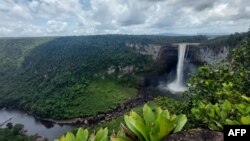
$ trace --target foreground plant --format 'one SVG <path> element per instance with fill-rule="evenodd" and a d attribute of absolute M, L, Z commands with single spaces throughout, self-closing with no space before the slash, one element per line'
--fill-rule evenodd
<path fill-rule="evenodd" d="M 240 102 L 236 103 L 233 103 L 227 100 L 214 104 L 209 103 L 207 104 L 200 102 L 197 107 L 192 109 L 192 113 L 197 121 L 201 121 L 203 123 L 208 126 L 209 129 L 213 130 L 220 131 L 223 129 L 223 125 L 227 124 L 230 125 L 249 125 L 250 123 L 250 97 L 243 96 L 239 97 L 241 98 Z"/>
<path fill-rule="evenodd" d="M 168 134 L 177 132 L 182 130 L 187 121 L 187 120 L 186 116 L 182 114 L 177 116 L 175 115 L 169 115 L 171 114 L 167 110 L 163 110 L 159 107 L 157 108 L 155 112 L 153 112 L 151 108 L 146 104 L 145 104 L 143 108 L 143 118 L 140 117 L 136 112 L 132 111 L 131 110 L 130 115 L 125 115 L 124 118 L 126 126 L 124 126 L 121 122 L 121 128 L 118 132 L 117 134 L 113 134 L 110 139 L 112 140 L 110 141 L 159 141 L 161 140 L 168 135 Z M 79 128 L 76 135 L 75 135 L 71 132 L 69 132 L 65 135 L 54 141 L 107 141 L 108 139 L 108 130 L 107 128 L 103 129 L 101 128 L 96 134 L 92 134 L 89 138 L 89 133 L 87 129 L 85 129 Z"/>
<path fill-rule="evenodd" d="M 155 113 L 146 103 L 143 108 L 143 118 L 140 117 L 136 112 L 132 111 L 131 110 L 130 115 L 125 115 L 124 119 L 127 127 L 125 127 L 122 123 L 121 125 L 121 129 L 117 134 L 112 136 L 111 139 L 113 141 L 138 141 L 136 140 L 143 141 L 159 141 L 171 133 L 174 133 L 182 130 L 187 121 L 187 119 L 185 115 L 170 115 L 170 113 L 166 110 L 162 110 L 161 108 L 157 108 Z"/>
<path fill-rule="evenodd" d="M 250 35 L 248 32 L 248 38 L 244 39 L 238 46 L 231 51 L 227 62 L 219 65 L 213 66 L 206 66 L 200 67 L 198 72 L 194 75 L 189 82 L 189 89 L 188 93 L 190 97 L 190 108 L 192 108 L 191 114 L 188 114 L 193 121 L 192 124 L 195 127 L 199 127 L 201 126 L 213 130 L 222 131 L 225 124 L 238 125 L 243 124 L 250 124 L 250 88 L 249 90 L 250 82 Z"/>
<path fill-rule="evenodd" d="M 67 134 L 63 136 L 59 139 L 55 140 L 56 141 L 108 141 L 108 130 L 107 128 L 98 130 L 96 134 L 91 134 L 89 137 L 89 133 L 87 129 L 85 129 L 79 128 L 76 135 L 75 135 L 71 132 L 67 132 Z"/>

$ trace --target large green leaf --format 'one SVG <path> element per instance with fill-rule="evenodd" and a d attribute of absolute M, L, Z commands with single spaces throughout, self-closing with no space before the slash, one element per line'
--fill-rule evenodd
<path fill-rule="evenodd" d="M 108 129 L 106 127 L 103 132 L 102 139 L 101 137 L 100 141 L 108 141 Z"/>
<path fill-rule="evenodd" d="M 101 130 L 100 128 L 96 134 L 95 141 L 106 141 L 107 139 L 108 134 L 108 130 L 106 127 L 105 129 L 101 128 Z"/>
<path fill-rule="evenodd" d="M 131 138 L 123 137 L 111 137 L 111 141 L 134 141 L 130 139 Z"/>
<path fill-rule="evenodd" d="M 144 139 L 141 133 L 135 128 L 134 124 L 132 124 L 129 118 L 129 116 L 125 115 L 124 118 L 124 120 L 128 128 L 138 137 L 140 141 L 144 141 Z"/>
<path fill-rule="evenodd" d="M 162 139 L 163 138 L 169 134 L 174 128 L 174 124 L 170 121 L 169 120 L 163 121 L 161 120 L 160 132 L 158 134 L 158 138 Z"/>
<path fill-rule="evenodd" d="M 232 104 L 227 100 L 226 99 L 222 106 L 222 109 L 226 111 L 230 111 L 232 108 Z"/>
<path fill-rule="evenodd" d="M 154 133 L 150 132 L 150 141 L 160 141 L 160 140 L 156 134 L 157 133 Z"/>
<path fill-rule="evenodd" d="M 63 135 L 60 139 L 60 141 L 66 141 L 66 137 L 64 136 Z"/>
<path fill-rule="evenodd" d="M 136 112 L 133 111 L 131 112 L 130 113 L 129 119 L 131 124 L 134 125 L 134 126 L 141 134 L 146 141 L 150 141 L 149 133 L 145 124 L 143 120 Z"/>
<path fill-rule="evenodd" d="M 94 136 L 96 135 L 92 133 L 90 136 L 91 137 L 87 140 L 90 141 L 95 141 L 96 136 Z"/>
<path fill-rule="evenodd" d="M 168 118 L 166 119 L 171 119 L 171 118 L 170 114 L 168 110 L 164 110 L 163 113 L 164 113 L 164 117 Z M 173 118 L 175 115 L 172 115 Z"/>
<path fill-rule="evenodd" d="M 76 141 L 87 141 L 88 137 L 88 130 L 87 129 L 83 130 L 82 128 L 79 128 L 76 135 Z"/>
<path fill-rule="evenodd" d="M 226 124 L 231 125 L 239 125 L 240 123 L 239 122 L 234 120 L 226 119 Z"/>
<path fill-rule="evenodd" d="M 149 129 L 153 126 L 152 125 L 155 121 L 155 116 L 153 112 L 150 107 L 146 104 L 145 104 L 143 108 L 143 116 L 146 123 L 147 129 Z"/>
<path fill-rule="evenodd" d="M 122 130 L 124 129 L 120 129 L 117 133 L 117 135 L 115 136 L 120 137 L 125 137 L 126 135 L 124 131 Z"/>
<path fill-rule="evenodd" d="M 173 132 L 175 133 L 181 131 L 185 124 L 186 124 L 187 120 L 187 119 L 186 115 L 181 114 L 183 115 L 178 115 L 176 119 L 175 120 L 176 127 L 175 128 Z"/>
<path fill-rule="evenodd" d="M 156 121 L 154 125 L 151 129 L 151 133 L 150 131 L 151 135 L 152 136 L 156 136 L 156 134 L 160 132 L 160 122 L 161 118 L 160 120 L 163 110 L 162 112 L 161 108 L 157 108 L 157 114 Z"/>
<path fill-rule="evenodd" d="M 250 102 L 250 97 L 245 96 L 241 96 L 242 98 L 249 102 Z"/>
<path fill-rule="evenodd" d="M 120 126 L 121 130 L 119 130 L 124 132 L 122 133 L 117 132 L 119 133 L 117 134 L 120 138 L 121 135 L 122 137 L 124 133 L 125 135 L 133 140 L 138 140 L 138 139 L 135 133 L 132 132 L 121 123 Z"/>
<path fill-rule="evenodd" d="M 155 117 L 159 117 L 163 110 L 159 107 L 156 109 L 157 116 Z"/>
<path fill-rule="evenodd" d="M 66 141 L 75 141 L 75 137 L 73 133 L 69 132 L 67 132 L 66 137 Z"/>
<path fill-rule="evenodd" d="M 167 135 L 174 129 L 174 125 L 173 122 L 170 121 L 167 117 L 168 117 L 167 112 L 164 112 L 164 110 L 157 118 L 156 120 L 156 124 L 154 128 L 152 128 L 152 136 L 156 135 L 157 136 L 153 138 L 156 138 L 161 139 Z"/>
<path fill-rule="evenodd" d="M 245 125 L 249 125 L 250 123 L 250 116 L 243 116 L 243 118 L 242 116 L 240 120 L 241 122 L 241 123 Z"/>
<path fill-rule="evenodd" d="M 215 110 L 213 108 L 209 110 L 208 114 L 210 118 L 214 118 L 215 116 Z"/>

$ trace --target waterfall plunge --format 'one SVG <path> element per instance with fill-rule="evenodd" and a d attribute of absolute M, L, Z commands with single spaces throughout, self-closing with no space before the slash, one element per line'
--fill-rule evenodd
<path fill-rule="evenodd" d="M 177 76 L 175 80 L 169 84 L 167 85 L 167 89 L 171 91 L 173 93 L 178 93 L 183 92 L 187 90 L 187 88 L 183 83 L 183 68 L 185 59 L 186 45 L 185 43 L 181 43 L 180 45 L 179 43 L 178 52 L 178 57 L 177 72 Z"/>

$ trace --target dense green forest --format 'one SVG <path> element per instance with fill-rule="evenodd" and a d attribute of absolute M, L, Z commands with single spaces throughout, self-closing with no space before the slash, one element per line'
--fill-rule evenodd
<path fill-rule="evenodd" d="M 0 40 L 0 98 L 0 107 L 20 108 L 42 117 L 57 119 L 61 119 L 77 117 L 83 117 L 93 115 L 110 110 L 126 100 L 135 97 L 137 93 L 138 82 L 143 74 L 152 72 L 155 64 L 150 56 L 139 54 L 124 45 L 127 43 L 151 44 L 160 44 L 160 45 L 178 42 L 200 42 L 206 40 L 206 36 L 189 36 L 177 37 L 157 36 L 141 35 L 143 36 L 121 35 L 102 35 L 98 36 L 83 36 L 61 37 L 27 38 L 4 38 Z M 127 72 L 126 69 L 132 67 L 133 70 Z M 112 70 L 112 74 L 107 73 L 110 68 Z M 99 98 L 98 102 L 94 99 Z"/>
<path fill-rule="evenodd" d="M 250 124 L 250 92 L 248 87 L 250 84 L 250 70 L 249 65 L 250 55 L 250 32 L 245 33 L 238 33 L 231 35 L 208 40 L 203 36 L 183 37 L 143 36 L 114 35 L 40 38 L 17 38 L 1 39 L 0 65 L 2 69 L 0 71 L 0 107 L 19 108 L 31 112 L 41 117 L 57 119 L 61 119 L 77 117 L 84 117 L 108 111 L 127 100 L 136 96 L 141 78 L 155 72 L 158 64 L 149 56 L 136 53 L 134 50 L 125 46 L 126 43 L 133 43 L 146 44 L 153 43 L 166 44 L 191 40 L 193 42 L 202 42 L 201 46 L 207 46 L 213 48 L 221 46 L 230 46 L 230 53 L 226 62 L 212 66 L 201 66 L 198 72 L 193 75 L 188 84 L 189 90 L 182 94 L 184 99 L 178 100 L 167 97 L 158 97 L 147 103 L 155 111 L 161 107 L 174 114 L 181 115 L 181 117 L 174 120 L 168 119 L 170 123 L 165 123 L 163 119 L 159 125 L 164 124 L 170 128 L 164 128 L 167 132 L 162 134 L 161 138 L 173 132 L 175 128 L 187 130 L 200 127 L 214 131 L 223 131 L 223 125 L 228 124 Z M 99 136 L 98 132 L 103 133 L 103 137 L 108 141 L 108 135 L 113 131 L 117 132 L 121 123 L 126 123 L 126 129 L 137 134 L 129 125 L 129 121 L 133 122 L 134 116 L 142 116 L 146 124 L 149 120 L 145 114 L 152 114 L 151 109 L 144 110 L 146 106 L 140 105 L 131 109 L 139 114 L 133 112 L 128 113 L 124 116 L 119 116 L 110 121 L 100 123 L 92 126 L 89 131 L 94 131 L 100 128 L 95 136 Z M 9 127 L 0 130 L 0 137 L 4 139 L 13 134 L 13 138 L 19 138 L 24 141 L 31 140 L 31 137 L 24 136 L 21 127 L 18 132 L 14 132 L 15 128 L 20 128 L 18 127 Z M 125 68 L 129 66 L 133 66 L 134 70 L 128 73 L 124 73 L 121 68 Z M 128 138 L 120 131 L 111 139 L 122 138 Z M 75 137 L 69 131 L 68 137 Z M 108 127 L 109 130 L 103 129 L 100 127 Z M 111 67 L 113 71 L 109 73 Z M 170 115 L 163 112 L 162 114 Z"/>
<path fill-rule="evenodd" d="M 225 46 L 236 47 L 241 40 L 246 39 L 244 38 L 249 35 L 248 34 L 247 32 L 239 33 L 236 32 L 236 33 L 229 35 L 220 36 L 215 38 L 210 39 L 203 42 L 202 41 L 202 45 L 209 46 L 207 47 L 212 47 Z"/>
<path fill-rule="evenodd" d="M 24 126 L 20 124 L 13 125 L 12 123 L 8 123 L 6 128 L 0 128 L 0 140 L 3 141 L 33 141 L 34 139 L 33 137 L 25 135 L 24 130 Z"/>
<path fill-rule="evenodd" d="M 250 0 L 0 0 L 0 141 L 220 141 L 229 140 L 250 141 L 250 78 Z"/>
<path fill-rule="evenodd" d="M 140 106 L 132 109 L 132 111 L 109 122 L 101 123 L 94 128 L 99 129 L 97 133 L 90 136 L 96 140 L 115 141 L 120 141 L 118 140 L 128 141 L 132 140 L 135 141 L 139 140 L 142 141 L 149 140 L 160 141 L 170 133 L 175 133 L 175 128 L 182 129 L 182 126 L 187 131 L 191 129 L 194 131 L 198 128 L 208 129 L 212 131 L 223 131 L 224 125 L 250 125 L 250 93 L 249 89 L 250 81 L 250 31 L 248 33 L 244 33 L 242 37 L 244 37 L 239 39 L 237 33 L 236 36 L 237 45 L 230 50 L 230 54 L 226 63 L 218 64 L 211 66 L 201 66 L 198 71 L 191 78 L 188 84 L 189 90 L 182 94 L 187 98 L 182 100 L 178 100 L 167 97 L 158 97 L 148 103 L 155 110 L 151 110 L 145 104 L 143 108 Z M 71 132 L 69 132 L 58 140 L 62 141 L 76 140 L 79 138 L 83 139 L 88 138 L 88 130 L 80 131 L 84 129 L 79 128 L 79 129 L 75 135 Z M 159 106 L 166 110 L 165 115 L 161 117 L 163 111 L 157 106 Z M 108 129 L 115 130 L 109 138 Z M 188 140 L 189 136 L 187 134 L 183 137 Z M 212 138 L 207 136 L 204 139 L 206 140 Z M 172 121 L 170 117 L 178 119 Z M 170 115 L 172 112 L 179 115 Z M 156 111 L 157 115 L 154 115 L 154 111 Z M 165 125 L 164 128 L 159 125 Z M 185 116 L 187 116 L 187 124 L 186 120 Z M 177 136 L 177 140 L 181 138 Z M 109 127 L 103 129 L 102 127 Z"/>

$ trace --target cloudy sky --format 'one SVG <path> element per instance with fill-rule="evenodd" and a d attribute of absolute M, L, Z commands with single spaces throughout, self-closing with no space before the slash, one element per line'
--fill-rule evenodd
<path fill-rule="evenodd" d="M 0 0 L 0 37 L 13 36 L 39 36 L 70 35 L 82 35 L 105 34 L 156 34 L 167 33 L 190 34 L 199 34 L 210 33 L 210 34 L 242 32 L 247 31 L 250 25 L 250 0 Z"/>

